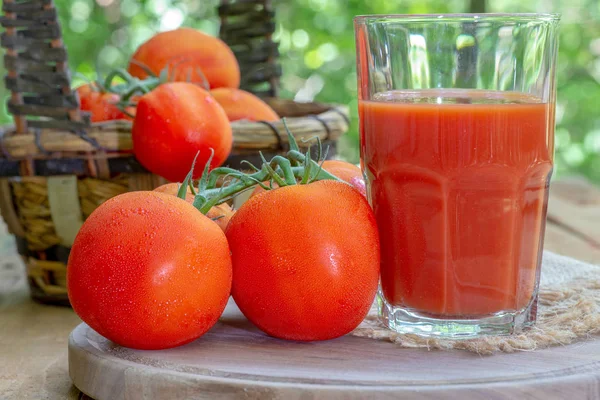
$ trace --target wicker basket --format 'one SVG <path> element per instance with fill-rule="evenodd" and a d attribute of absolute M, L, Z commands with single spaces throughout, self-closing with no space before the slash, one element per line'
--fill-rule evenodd
<path fill-rule="evenodd" d="M 124 121 L 90 124 L 88 115 L 80 111 L 76 94 L 71 91 L 66 53 L 52 0 L 3 0 L 1 25 L 6 29 L 1 45 L 6 48 L 5 65 L 8 72 L 5 82 L 12 94 L 7 108 L 14 116 L 15 125 L 0 130 L 0 209 L 10 231 L 16 235 L 19 251 L 26 261 L 32 297 L 40 302 L 69 305 L 66 290 L 66 264 L 73 239 L 80 225 L 98 205 L 115 195 L 134 190 L 150 190 L 166 181 L 149 173 L 132 156 L 131 123 Z M 335 154 L 336 141 L 348 128 L 348 111 L 346 107 L 313 103 L 302 104 L 276 98 L 281 69 L 277 62 L 277 44 L 272 41 L 274 13 L 268 0 L 223 1 L 218 11 L 222 22 L 220 36 L 231 46 L 239 61 L 242 73 L 242 87 L 262 97 L 282 116 L 289 117 L 288 124 L 298 139 L 307 139 L 317 136 L 330 147 L 329 156 Z M 237 121 L 232 123 L 235 147 L 225 165 L 237 168 L 243 159 L 258 162 L 258 150 L 271 155 L 285 151 L 288 142 L 281 123 Z"/>

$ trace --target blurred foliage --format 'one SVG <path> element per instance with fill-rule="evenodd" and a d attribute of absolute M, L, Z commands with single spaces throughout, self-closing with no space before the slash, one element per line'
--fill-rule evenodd
<path fill-rule="evenodd" d="M 369 0 L 274 0 L 278 23 L 275 37 L 279 41 L 284 75 L 282 79 L 282 96 L 306 101 L 311 100 L 348 104 L 353 113 L 353 127 L 341 146 L 342 155 L 355 162 L 358 158 L 357 146 L 355 54 L 352 18 L 359 14 L 412 13 L 457 13 L 480 9 L 485 0 Z M 557 12 L 562 14 L 558 76 L 558 86 L 556 164 L 555 177 L 570 174 L 582 174 L 596 182 L 600 182 L 600 3 L 596 0 L 530 0 L 488 0 L 485 7 L 487 12 Z M 54 0 L 59 12 L 72 69 L 77 74 L 74 84 L 83 82 L 79 75 L 94 78 L 96 65 L 105 71 L 114 66 L 125 66 L 128 58 L 138 45 L 149 38 L 154 32 L 176 28 L 182 25 L 194 27 L 211 34 L 217 34 L 219 22 L 216 13 L 217 0 Z M 0 122 L 6 122 L 10 119 L 3 107 L 0 111 Z M 7 94 L 3 86 L 0 94 L 5 99 Z"/>

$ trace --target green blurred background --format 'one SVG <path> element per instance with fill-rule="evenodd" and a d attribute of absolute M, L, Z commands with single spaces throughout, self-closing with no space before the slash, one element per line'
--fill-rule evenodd
<path fill-rule="evenodd" d="M 594 0 L 342 0 L 274 0 L 273 4 L 277 14 L 276 40 L 280 42 L 281 61 L 283 69 L 281 96 L 304 101 L 312 100 L 348 104 L 353 112 L 353 126 L 341 145 L 342 156 L 352 161 L 358 160 L 356 117 L 356 89 L 354 40 L 352 18 L 358 14 L 392 13 L 528 12 L 556 12 L 562 14 L 558 76 L 558 89 L 555 178 L 574 174 L 583 175 L 600 184 L 600 1 Z M 180 26 L 191 26 L 216 36 L 220 22 L 216 15 L 217 0 L 54 0 L 59 12 L 72 70 L 90 78 L 94 78 L 96 59 L 104 71 L 116 66 L 126 66 L 128 58 L 137 46 L 159 31 L 174 29 Z M 0 123 L 11 121 L 3 107 L 0 111 Z M 0 87 L 2 99 L 7 97 L 4 87 Z"/>

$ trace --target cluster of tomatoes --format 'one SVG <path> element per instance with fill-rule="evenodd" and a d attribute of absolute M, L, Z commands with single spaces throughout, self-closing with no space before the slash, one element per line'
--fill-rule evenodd
<path fill-rule="evenodd" d="M 159 33 L 140 46 L 133 55 L 126 73 L 133 78 L 141 80 L 167 73 L 168 80 L 150 88 L 138 81 L 139 91 L 132 99 L 134 105 L 127 107 L 122 106 L 122 97 L 110 87 L 97 83 L 86 84 L 77 89 L 82 110 L 91 112 L 92 122 L 126 119 L 133 119 L 132 135 L 134 152 L 140 163 L 150 171 L 172 181 L 183 181 L 195 156 L 199 152 L 198 165 L 204 165 L 210 154 L 209 149 L 213 149 L 212 167 L 221 165 L 229 155 L 232 147 L 232 134 L 230 122 L 242 119 L 272 121 L 278 120 L 279 116 L 267 103 L 250 93 L 239 89 L 240 81 L 240 70 L 236 59 L 230 48 L 219 39 L 190 28 L 181 29 Z M 195 172 L 196 177 L 200 174 L 199 170 Z"/>
<path fill-rule="evenodd" d="M 343 162 L 325 162 L 323 166 L 354 184 L 332 180 L 285 186 L 269 190 L 257 190 L 236 212 L 225 203 L 211 209 L 205 216 L 193 204 L 196 196 L 190 193 L 183 199 L 176 196 L 178 184 L 170 184 L 150 192 L 133 192 L 120 195 L 102 204 L 84 223 L 72 247 L 67 270 L 67 284 L 70 301 L 77 314 L 97 332 L 123 346 L 140 349 L 162 349 L 182 345 L 200 337 L 217 322 L 231 295 L 244 315 L 264 332 L 277 338 L 306 341 L 332 339 L 354 330 L 368 312 L 375 295 L 379 276 L 379 238 L 373 213 L 365 198 L 357 167 Z"/>
<path fill-rule="evenodd" d="M 225 201 L 211 208 L 197 206 L 205 198 L 174 183 L 150 191 L 130 192 L 110 199 L 94 211 L 81 228 L 72 247 L 67 270 L 68 297 L 76 313 L 97 332 L 123 346 L 140 349 L 162 349 L 181 345 L 197 339 L 217 322 L 231 295 L 246 317 L 267 334 L 284 339 L 305 341 L 331 339 L 352 331 L 367 314 L 376 293 L 379 273 L 379 238 L 373 213 L 365 197 L 365 188 L 359 167 L 340 161 L 325 161 L 319 167 L 340 180 L 314 180 L 310 183 L 278 185 L 271 181 L 272 191 L 258 182 L 250 199 L 235 211 Z M 268 105 L 249 93 L 239 90 L 240 76 L 238 65 L 231 50 L 219 40 L 188 28 L 157 35 L 141 46 L 132 58 L 128 73 L 138 79 L 158 74 L 175 59 L 169 73 L 172 79 L 136 97 L 135 107 L 123 111 L 114 104 L 121 100 L 119 94 L 88 85 L 79 89 L 82 108 L 91 111 L 94 121 L 125 118 L 134 114 L 132 133 L 135 156 L 146 168 L 174 182 L 202 175 L 201 166 L 187 174 L 198 153 L 198 165 L 218 166 L 228 157 L 232 143 L 230 121 L 239 119 L 274 120 L 280 118 Z M 205 89 L 194 80 L 206 80 Z M 205 215 L 199 209 L 209 208 Z"/>

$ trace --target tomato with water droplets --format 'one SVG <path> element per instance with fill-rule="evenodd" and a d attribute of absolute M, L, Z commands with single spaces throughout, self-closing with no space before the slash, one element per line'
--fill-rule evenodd
<path fill-rule="evenodd" d="M 264 332 L 278 338 L 306 341 L 331 339 L 348 333 L 357 327 L 371 307 L 377 288 L 379 276 L 379 239 L 374 215 L 365 197 L 346 183 L 329 180 L 325 180 L 305 185 L 292 185 L 261 193 L 250 198 L 234 215 L 227 226 L 226 233 L 232 253 L 233 277 L 232 295 L 243 314 Z"/>
<path fill-rule="evenodd" d="M 230 293 L 232 274 L 230 252 L 225 235 L 219 227 L 190 204 L 174 196 L 157 192 L 130 192 L 110 199 L 93 212 L 81 228 L 72 247 L 67 267 L 67 285 L 70 302 L 81 319 L 100 334 L 122 346 L 138 349 L 163 349 L 185 344 L 198 338 L 215 324 L 225 307 Z"/>

